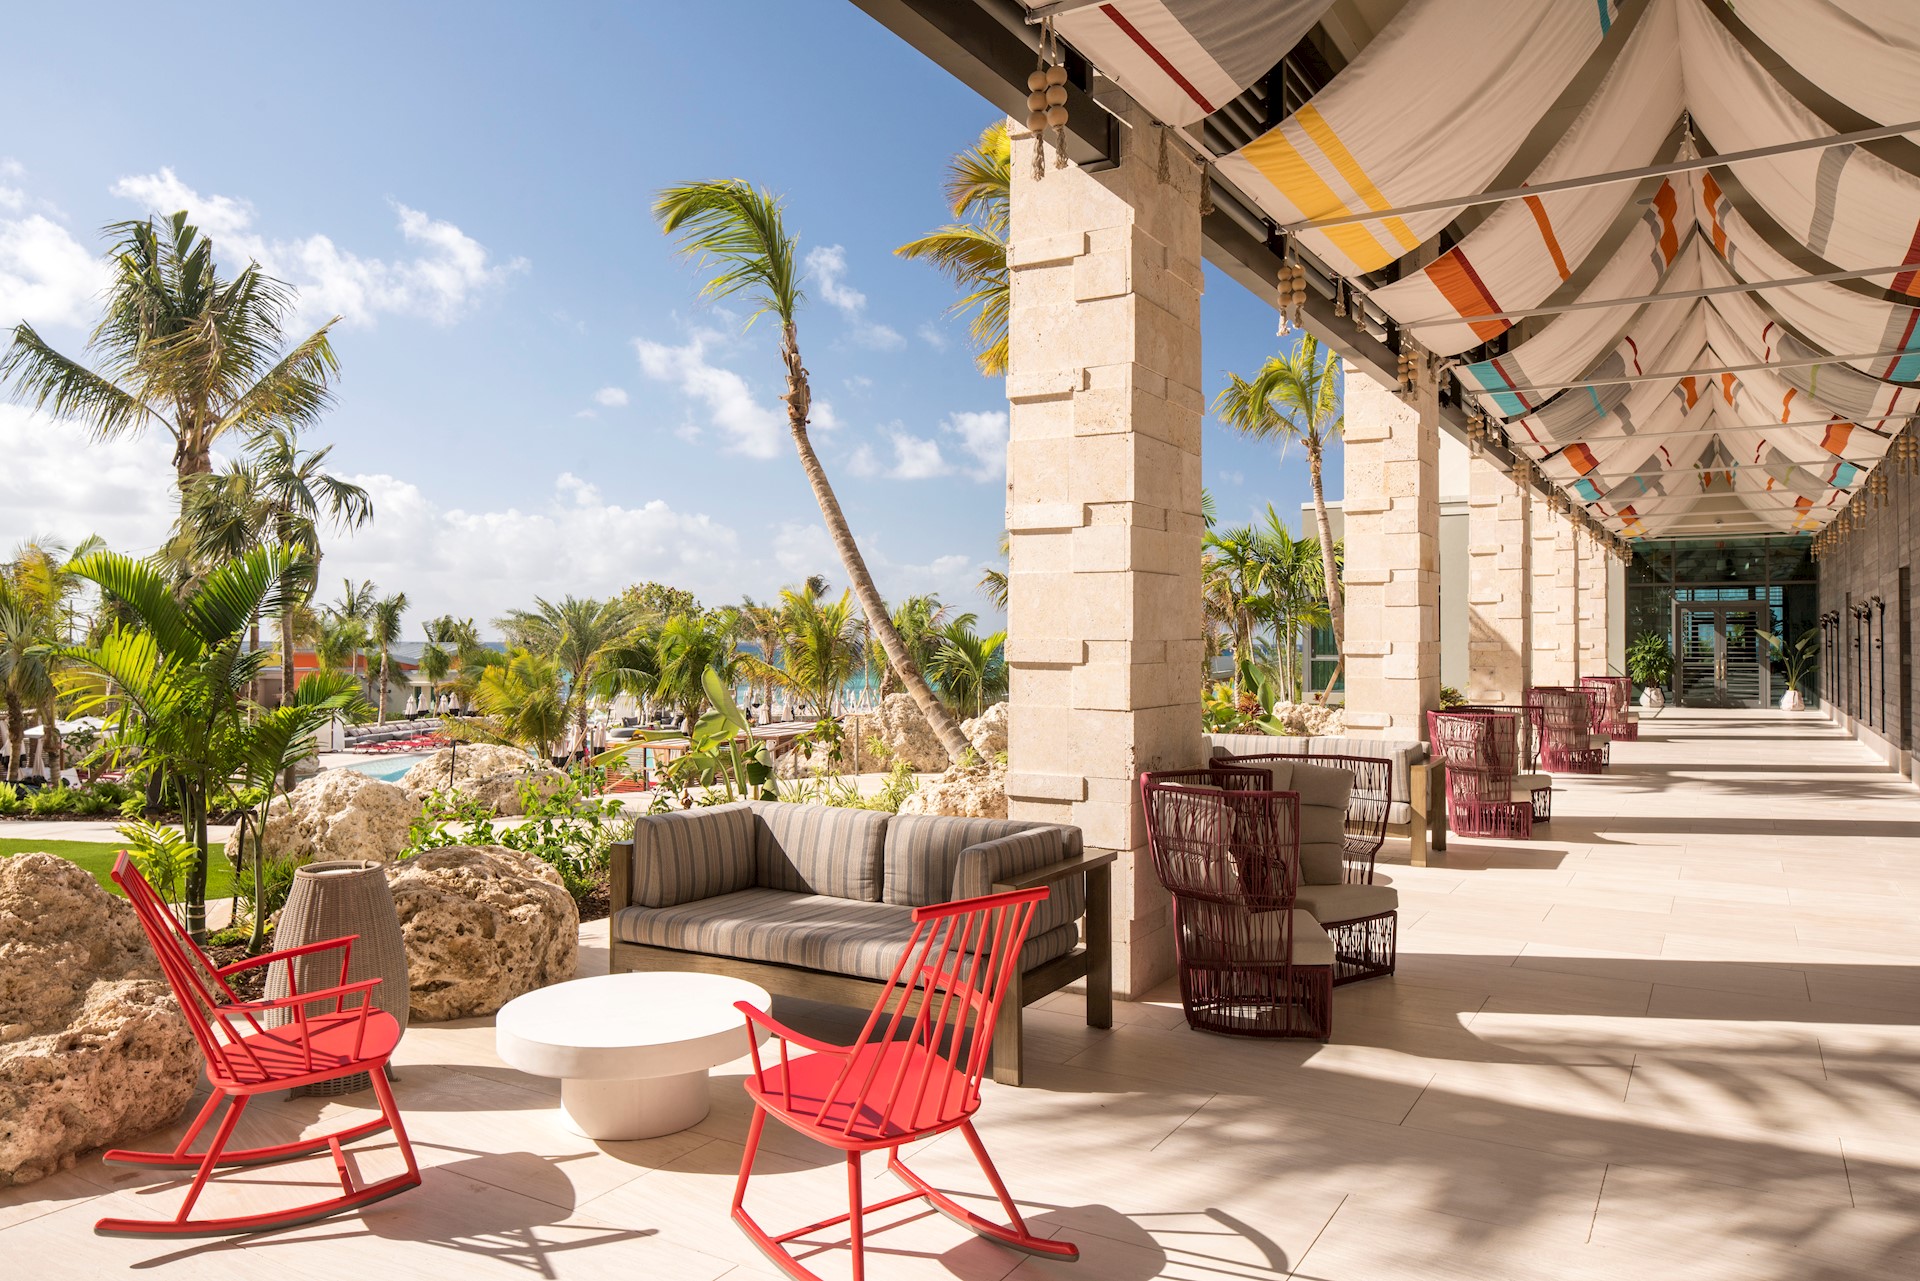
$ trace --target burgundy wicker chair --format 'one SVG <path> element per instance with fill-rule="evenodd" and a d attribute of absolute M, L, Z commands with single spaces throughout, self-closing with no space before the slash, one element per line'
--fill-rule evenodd
<path fill-rule="evenodd" d="M 1626 676 L 1586 676 L 1579 679 L 1583 688 L 1604 693 L 1604 704 L 1596 699 L 1596 706 L 1602 709 L 1596 719 L 1596 726 L 1613 741 L 1637 741 L 1638 723 L 1631 705 L 1631 681 Z"/>
<path fill-rule="evenodd" d="M 1539 746 L 1531 731 L 1531 720 L 1524 705 L 1476 705 L 1459 706 L 1446 710 L 1450 713 L 1484 712 L 1506 717 L 1514 739 L 1511 749 L 1504 749 L 1503 759 L 1512 759 L 1518 772 L 1514 777 L 1513 790 L 1514 799 L 1520 799 L 1523 794 L 1531 799 L 1533 823 L 1537 825 L 1551 821 L 1552 780 L 1548 774 L 1533 772 Z"/>
<path fill-rule="evenodd" d="M 1158 878 L 1172 896 L 1177 959 L 1183 1004 L 1190 1027 L 1244 1036 L 1329 1038 L 1335 947 L 1309 913 L 1293 909 L 1299 874 L 1299 796 L 1267 789 L 1271 779 L 1263 769 L 1215 768 L 1142 774 L 1141 788 L 1151 855 Z"/>
<path fill-rule="evenodd" d="M 1452 710 L 1428 712 L 1430 745 L 1434 759 L 1446 769 L 1449 828 L 1462 835 L 1526 840 L 1531 838 L 1534 810 L 1530 789 L 1518 785 L 1517 762 L 1518 727 L 1512 713 Z"/>
<path fill-rule="evenodd" d="M 1314 886 L 1303 862 L 1301 893 L 1317 901 L 1295 903 L 1308 909 L 1333 940 L 1336 953 L 1335 986 L 1393 974 L 1396 962 L 1397 894 L 1384 887 L 1372 894 Z M 1222 758 L 1228 765 L 1259 768 L 1292 763 L 1341 769 L 1353 778 L 1344 824 L 1342 885 L 1373 887 L 1377 855 L 1384 843 L 1388 812 L 1393 802 L 1393 763 L 1389 759 L 1329 753 L 1255 753 Z"/>
<path fill-rule="evenodd" d="M 1540 767 L 1550 773 L 1600 774 L 1609 762 L 1609 738 L 1593 729 L 1593 698 L 1583 688 L 1562 686 L 1529 687 L 1526 695 L 1529 720 L 1538 743 Z"/>

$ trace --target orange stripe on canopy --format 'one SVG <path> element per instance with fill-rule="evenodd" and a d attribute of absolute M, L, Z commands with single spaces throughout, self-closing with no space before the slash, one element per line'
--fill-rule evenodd
<path fill-rule="evenodd" d="M 1583 476 L 1592 471 L 1597 464 L 1597 458 L 1585 443 L 1574 443 L 1565 449 L 1563 456 L 1576 473 Z"/>
<path fill-rule="evenodd" d="M 1462 317 L 1502 310 L 1459 248 L 1454 247 L 1425 269 L 1429 279 Z M 1507 320 L 1472 321 L 1470 328 L 1482 341 L 1494 338 L 1512 326 Z"/>
<path fill-rule="evenodd" d="M 1561 279 L 1565 282 L 1570 276 L 1570 270 L 1542 202 L 1537 196 L 1528 195 L 1523 199 L 1534 217 L 1544 243 L 1549 252 Z"/>
<path fill-rule="evenodd" d="M 1836 456 L 1843 456 L 1854 426 L 1850 421 L 1836 421 L 1828 424 L 1823 435 L 1822 444 L 1823 449 Z"/>

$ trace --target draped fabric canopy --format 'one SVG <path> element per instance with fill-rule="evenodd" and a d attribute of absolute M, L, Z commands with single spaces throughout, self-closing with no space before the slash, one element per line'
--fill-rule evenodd
<path fill-rule="evenodd" d="M 1466 405 L 1501 428 L 1510 446 L 1604 527 L 1633 538 L 1702 530 L 1707 520 L 1748 532 L 1814 533 L 1848 504 L 1920 405 L 1920 130 L 1897 137 L 1884 128 L 1920 121 L 1920 3 L 1908 0 L 1367 0 L 1378 28 L 1309 99 L 1234 152 L 1213 157 L 1216 176 L 1288 234 L 1296 253 L 1352 292 L 1368 316 L 1446 364 Z M 1057 18 L 1060 35 L 1166 124 L 1191 126 L 1258 81 L 1334 7 L 1315 0 L 1116 0 L 1079 6 Z"/>

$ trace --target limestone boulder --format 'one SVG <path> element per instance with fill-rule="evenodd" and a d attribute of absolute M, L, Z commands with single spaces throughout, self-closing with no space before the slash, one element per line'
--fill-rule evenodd
<path fill-rule="evenodd" d="M 878 737 L 884 742 L 893 759 L 907 761 L 915 772 L 945 771 L 950 762 L 943 747 L 910 695 L 898 692 L 886 697 L 871 718 L 872 730 L 868 737 Z"/>
<path fill-rule="evenodd" d="M 413 822 L 419 816 L 420 806 L 400 787 L 351 769 L 329 769 L 278 797 L 270 805 L 264 832 L 265 847 L 269 857 L 295 863 L 313 860 L 355 860 L 392 861 L 405 848 Z M 230 855 L 238 839 L 237 830 L 228 840 Z"/>
<path fill-rule="evenodd" d="M 534 758 L 520 749 L 488 744 L 462 744 L 455 748 L 442 748 L 410 769 L 399 783 L 419 808 L 434 791 L 454 791 L 464 798 L 477 802 L 497 816 L 515 816 L 523 814 L 522 783 L 530 783 L 540 797 L 550 797 L 560 790 L 567 780 L 564 772 Z"/>
<path fill-rule="evenodd" d="M 902 802 L 898 813 L 988 818 L 1006 818 L 1008 814 L 1006 788 L 1007 770 L 1005 765 L 989 758 L 986 764 L 951 767 L 935 778 L 921 780 L 914 793 Z"/>
<path fill-rule="evenodd" d="M 1308 701 L 1304 702 L 1282 702 L 1274 704 L 1273 719 L 1286 726 L 1291 734 L 1306 736 L 1339 736 L 1345 733 L 1344 709 L 1340 706 Z"/>
<path fill-rule="evenodd" d="M 42 852 L 0 858 L 0 1187 L 28 1183 L 74 1164 L 81 1152 L 131 1141 L 174 1122 L 190 1098 L 200 1075 L 200 1055 L 185 1019 L 169 992 L 132 909 L 73 863 Z"/>
<path fill-rule="evenodd" d="M 982 763 L 991 763 L 1008 748 L 1008 724 L 1010 708 L 1008 703 L 1002 702 L 988 708 L 978 716 L 962 723 L 962 730 Z"/>
<path fill-rule="evenodd" d="M 406 945 L 410 984 L 410 1016 L 415 1021 L 439 1021 L 493 1013 L 515 996 L 574 977 L 577 965 L 579 914 L 557 871 L 537 858 L 501 846 L 447 846 L 386 867 Z"/>

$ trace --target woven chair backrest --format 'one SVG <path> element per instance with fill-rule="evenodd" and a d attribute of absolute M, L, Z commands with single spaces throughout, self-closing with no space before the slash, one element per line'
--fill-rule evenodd
<path fill-rule="evenodd" d="M 850 1136 L 936 1128 L 970 1115 L 977 1107 L 999 1011 L 1020 968 L 1020 957 L 1036 908 L 1051 892 L 1044 886 L 913 909 L 913 932 L 862 1031 L 847 1052 L 846 1064 L 822 1098 L 815 1120 Z M 900 1053 L 902 1046 L 916 1047 L 924 1053 Z"/>
<path fill-rule="evenodd" d="M 1591 746 L 1593 704 L 1588 692 L 1578 687 L 1546 686 L 1528 688 L 1526 705 L 1542 742 L 1559 750 L 1584 750 Z"/>
<path fill-rule="evenodd" d="M 1428 712 L 1429 734 L 1434 758 L 1452 773 L 1480 773 L 1508 783 L 1517 771 L 1520 717 L 1508 712 L 1455 710 Z"/>
<path fill-rule="evenodd" d="M 1345 770 L 1354 776 L 1345 821 L 1346 834 L 1358 840 L 1372 842 L 1376 848 L 1383 842 L 1389 812 L 1396 799 L 1393 790 L 1394 765 L 1390 759 L 1354 755 L 1310 752 L 1295 755 L 1272 753 L 1234 755 L 1223 758 L 1226 764 L 1257 767 L 1281 763 L 1304 763 Z"/>
<path fill-rule="evenodd" d="M 1185 898 L 1240 905 L 1256 912 L 1292 906 L 1298 887 L 1300 818 L 1298 793 L 1268 790 L 1271 779 L 1267 770 L 1216 765 L 1205 769 L 1145 773 L 1140 780 L 1151 857 L 1158 877 L 1167 891 Z"/>

